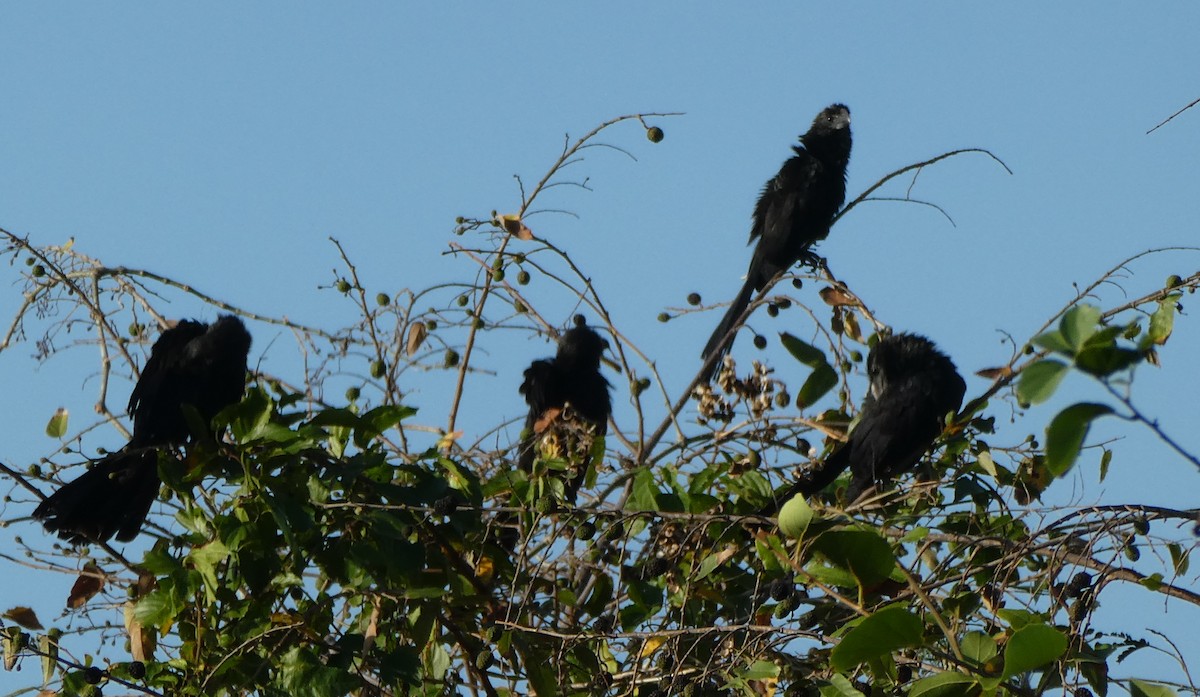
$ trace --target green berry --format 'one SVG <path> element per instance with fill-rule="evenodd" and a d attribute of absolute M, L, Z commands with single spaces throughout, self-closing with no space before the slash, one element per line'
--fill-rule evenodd
<path fill-rule="evenodd" d="M 649 140 L 654 143 L 658 143 L 662 141 L 664 137 L 664 133 L 662 129 L 656 126 L 647 129 L 646 133 Z"/>
<path fill-rule="evenodd" d="M 388 305 L 392 301 L 388 294 L 384 293 L 379 293 L 376 297 L 376 301 L 379 306 L 384 306 Z"/>
<path fill-rule="evenodd" d="M 370 373 L 372 377 L 378 379 L 384 377 L 386 370 L 386 366 L 382 360 L 373 360 L 370 365 Z"/>
<path fill-rule="evenodd" d="M 33 267 L 32 272 L 32 277 L 42 277 L 46 275 L 46 271 L 44 266 L 38 264 Z"/>
<path fill-rule="evenodd" d="M 658 321 L 664 323 L 669 321 L 672 317 L 667 313 L 662 311 L 657 317 Z"/>
<path fill-rule="evenodd" d="M 699 293 L 693 292 L 688 294 L 687 299 L 687 303 L 692 306 L 697 306 L 701 304 L 701 297 Z"/>
<path fill-rule="evenodd" d="M 335 285 L 336 290 L 342 293 L 347 293 L 350 291 L 351 287 L 350 283 L 344 279 L 339 279 Z"/>
<path fill-rule="evenodd" d="M 519 285 L 524 285 L 528 284 L 531 278 L 529 272 L 525 270 L 522 270 L 518 272 L 517 281 Z"/>
<path fill-rule="evenodd" d="M 353 402 L 359 399 L 361 392 L 359 387 L 351 387 L 346 390 L 345 397 L 349 402 Z"/>
<path fill-rule="evenodd" d="M 460 358 L 458 352 L 453 349 L 447 349 L 444 354 L 443 365 L 447 368 L 452 368 L 458 365 Z"/>

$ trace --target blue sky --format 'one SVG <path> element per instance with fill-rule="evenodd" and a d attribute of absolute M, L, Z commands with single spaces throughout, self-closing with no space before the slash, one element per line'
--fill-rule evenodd
<path fill-rule="evenodd" d="M 942 205 L 956 225 L 927 207 L 878 202 L 854 210 L 820 248 L 834 270 L 893 327 L 929 334 L 969 373 L 1007 360 L 1001 331 L 1023 339 L 1084 285 L 1125 257 L 1151 247 L 1196 244 L 1200 111 L 1188 112 L 1150 136 L 1145 131 L 1198 95 L 1200 6 L 1040 5 L 769 3 L 702 10 L 690 2 L 634 7 L 562 3 L 529 10 L 497 3 L 322 5 L 277 2 L 246 5 L 6 5 L 0 8 L 0 226 L 45 245 L 75 237 L 78 249 L 111 263 L 150 268 L 253 310 L 332 328 L 351 308 L 326 286 L 338 261 L 327 237 L 341 238 L 373 291 L 423 287 L 452 277 L 470 279 L 470 266 L 444 256 L 455 218 L 517 208 L 516 174 L 535 182 L 558 154 L 566 132 L 576 137 L 607 118 L 643 110 L 686 113 L 660 122 L 667 138 L 651 145 L 636 125 L 619 126 L 604 138 L 638 158 L 595 149 L 577 169 L 593 191 L 560 188 L 542 202 L 580 216 L 536 216 L 529 224 L 582 261 L 620 325 L 657 363 L 674 395 L 694 373 L 715 313 L 658 324 L 656 314 L 696 290 L 710 303 L 733 297 L 750 256 L 745 242 L 753 199 L 819 109 L 837 100 L 852 107 L 855 144 L 848 183 L 852 196 L 897 167 L 960 147 L 987 147 L 1013 168 L 1012 176 L 982 156 L 959 157 L 922 173 L 912 195 Z M 21 466 L 54 449 L 42 426 L 59 405 L 86 419 L 95 396 L 95 354 L 81 349 L 37 365 L 27 344 L 0 354 L 0 377 L 9 396 L 0 406 L 8 434 L 0 459 Z M 1060 502 L 1122 501 L 1192 507 L 1196 471 L 1138 431 L 1113 422 L 1096 436 L 1121 436 L 1110 480 L 1097 484 L 1094 459 L 1060 485 Z M 1164 367 L 1138 374 L 1138 402 L 1193 451 L 1200 450 L 1192 398 L 1200 389 L 1193 362 L 1200 332 L 1188 316 L 1162 354 Z M 498 394 L 463 423 L 479 430 L 520 413 L 519 369 L 553 350 L 542 340 L 521 340 L 486 363 L 497 375 L 474 395 Z M 1182 628 L 1197 620 L 1196 608 L 1174 604 L 1100 610 L 1113 629 Z M 1186 275 L 1200 267 L 1200 253 L 1179 253 L 1140 261 L 1123 284 L 1130 297 L 1152 291 L 1171 273 Z M 255 326 L 255 358 L 280 374 L 295 369 L 286 334 Z M 46 576 L 7 568 L 0 578 L 0 598 L 26 597 Z M 444 375 L 413 385 L 415 402 L 440 415 Z M 45 620 L 57 616 L 71 579 L 34 604 Z M 11 536 L 40 534 L 25 521 L 0 532 L 0 550 L 12 549 Z M 1053 411 L 1050 404 L 1017 426 L 1039 432 Z M 17 308 L 20 290 L 13 284 L 0 298 L 4 318 Z M 213 312 L 182 301 L 176 314 L 211 319 Z M 795 326 L 755 319 L 767 335 Z M 28 683 L 0 672 L 0 690 Z M 1123 291 L 1107 286 L 1099 300 L 1112 305 Z M 5 521 L 28 513 L 11 505 L 0 512 Z M 985 380 L 969 378 L 969 396 L 985 389 Z M 743 336 L 734 355 L 756 356 Z M 1074 396 L 1096 394 L 1072 377 Z"/>

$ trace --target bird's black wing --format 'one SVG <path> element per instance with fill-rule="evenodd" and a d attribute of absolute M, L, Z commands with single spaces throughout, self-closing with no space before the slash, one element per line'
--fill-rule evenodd
<path fill-rule="evenodd" d="M 186 440 L 188 433 L 187 425 L 178 407 L 185 394 L 190 392 L 190 386 L 180 381 L 187 375 L 184 367 L 187 344 L 204 335 L 208 328 L 206 324 L 191 320 L 184 320 L 163 332 L 153 345 L 150 355 L 130 396 L 128 411 L 134 420 L 133 441 L 139 445 L 176 443 Z"/>

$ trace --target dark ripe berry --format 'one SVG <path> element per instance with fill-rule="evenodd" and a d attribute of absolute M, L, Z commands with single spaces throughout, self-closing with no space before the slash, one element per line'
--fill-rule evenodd
<path fill-rule="evenodd" d="M 45 276 L 46 272 L 45 267 L 39 264 L 33 267 L 32 272 L 33 277 L 41 277 Z"/>
<path fill-rule="evenodd" d="M 596 535 L 596 529 L 595 525 L 589 522 L 585 522 L 578 526 L 575 531 L 575 535 L 576 539 L 583 541 L 591 540 Z"/>
<path fill-rule="evenodd" d="M 288 595 L 291 600 L 298 602 L 304 598 L 304 592 L 302 588 L 297 587 L 293 587 L 288 590 Z"/>
<path fill-rule="evenodd" d="M 608 615 L 603 615 L 596 618 L 593 623 L 593 631 L 602 634 L 606 634 L 612 631 L 615 625 L 612 616 Z"/>
<path fill-rule="evenodd" d="M 84 676 L 85 682 L 92 685 L 95 685 L 100 683 L 104 676 L 104 671 L 100 668 L 96 666 L 91 666 L 85 669 Z"/>
<path fill-rule="evenodd" d="M 131 677 L 135 679 L 140 679 L 144 677 L 146 673 L 146 668 L 144 663 L 140 661 L 134 661 L 128 664 L 128 672 Z"/>
<path fill-rule="evenodd" d="M 385 375 L 386 369 L 384 362 L 381 360 L 373 360 L 370 365 L 370 373 L 373 378 L 381 378 Z"/>
<path fill-rule="evenodd" d="M 791 281 L 794 288 L 798 289 L 802 288 L 803 284 L 802 280 L 798 278 L 795 278 Z"/>
<path fill-rule="evenodd" d="M 668 322 L 671 318 L 669 314 L 665 312 L 659 314 L 657 318 L 659 322 L 664 322 L 662 323 Z"/>
<path fill-rule="evenodd" d="M 531 278 L 530 273 L 525 270 L 520 270 L 517 276 L 517 281 L 519 285 L 524 285 L 528 284 Z"/>
<path fill-rule="evenodd" d="M 647 562 L 645 569 L 645 573 L 647 578 L 660 576 L 668 572 L 671 568 L 671 563 L 666 559 L 662 557 L 656 557 Z"/>
<path fill-rule="evenodd" d="M 347 293 L 350 291 L 351 287 L 350 283 L 344 279 L 340 279 L 336 282 L 335 287 L 339 292 L 343 293 Z"/>
<path fill-rule="evenodd" d="M 781 602 L 789 599 L 794 591 L 794 583 L 786 579 L 775 579 L 769 584 L 768 591 L 771 598 L 776 601 Z"/>
<path fill-rule="evenodd" d="M 779 306 L 774 303 L 769 303 L 767 306 L 767 312 L 769 316 L 773 317 L 777 317 L 779 313 Z"/>
<path fill-rule="evenodd" d="M 352 402 L 357 400 L 360 396 L 361 392 L 359 387 L 354 387 L 352 386 L 346 390 L 345 397 L 348 401 Z"/>
<path fill-rule="evenodd" d="M 384 293 L 378 293 L 376 297 L 376 301 L 379 306 L 385 306 L 389 304 L 391 300 L 388 294 Z"/>
<path fill-rule="evenodd" d="M 654 143 L 658 143 L 662 141 L 664 137 L 664 133 L 662 129 L 655 126 L 647 129 L 646 133 L 649 140 Z"/>
<path fill-rule="evenodd" d="M 1091 587 L 1093 580 L 1091 575 L 1086 572 L 1079 572 L 1073 576 L 1067 587 L 1067 592 L 1070 597 L 1079 597 L 1085 591 Z"/>
<path fill-rule="evenodd" d="M 900 665 L 897 670 L 897 681 L 902 684 L 910 682 L 913 676 L 913 671 L 910 665 Z"/>
<path fill-rule="evenodd" d="M 457 351 L 448 348 L 445 352 L 443 362 L 444 367 L 451 368 L 458 365 L 460 357 Z"/>
<path fill-rule="evenodd" d="M 756 348 L 761 350 L 766 348 L 767 344 L 767 340 L 764 336 L 760 335 L 756 335 L 753 340 L 753 344 Z"/>
<path fill-rule="evenodd" d="M 447 516 L 456 511 L 457 503 L 453 496 L 446 496 L 434 502 L 432 507 L 435 515 L 441 517 Z"/>
<path fill-rule="evenodd" d="M 792 305 L 792 301 L 787 298 L 782 298 L 777 303 L 780 310 L 785 310 L 789 309 Z"/>
<path fill-rule="evenodd" d="M 701 297 L 699 293 L 693 292 L 689 293 L 686 299 L 688 304 L 692 306 L 696 306 L 701 304 Z"/>
<path fill-rule="evenodd" d="M 1074 697 L 1093 697 L 1093 693 L 1089 689 L 1085 687 L 1079 687 L 1074 692 Z"/>

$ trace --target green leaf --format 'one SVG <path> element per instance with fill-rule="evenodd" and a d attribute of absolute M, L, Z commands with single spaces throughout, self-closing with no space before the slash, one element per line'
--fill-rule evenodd
<path fill-rule="evenodd" d="M 911 686 L 908 692 L 908 697 L 970 697 L 980 694 L 981 686 L 974 677 L 962 673 L 952 672 L 945 672 L 915 681 Z"/>
<path fill-rule="evenodd" d="M 1177 692 L 1169 687 L 1159 684 L 1136 679 L 1130 680 L 1130 691 L 1131 697 L 1177 697 Z"/>
<path fill-rule="evenodd" d="M 1156 572 L 1142 579 L 1139 583 L 1151 591 L 1156 591 L 1161 588 L 1164 577 L 1163 574 Z"/>
<path fill-rule="evenodd" d="M 1074 354 L 1074 350 L 1072 346 L 1063 335 L 1061 331 L 1056 329 L 1044 333 L 1034 338 L 1033 343 L 1042 348 L 1069 356 Z"/>
<path fill-rule="evenodd" d="M 46 425 L 45 431 L 47 435 L 52 438 L 63 438 L 67 433 L 69 418 L 69 411 L 63 407 L 58 407 Z"/>
<path fill-rule="evenodd" d="M 1005 680 L 1045 666 L 1054 661 L 1067 650 L 1067 638 L 1061 631 L 1044 624 L 1026 626 L 1014 632 L 1006 645 L 1004 653 L 1004 671 L 1003 676 Z"/>
<path fill-rule="evenodd" d="M 1167 545 L 1171 558 L 1174 571 L 1176 575 L 1185 575 L 1188 571 L 1190 550 L 1184 550 L 1178 543 L 1172 542 Z"/>
<path fill-rule="evenodd" d="M 762 680 L 779 677 L 780 669 L 774 662 L 768 661 L 756 661 L 744 671 L 739 674 L 739 677 L 745 680 Z"/>
<path fill-rule="evenodd" d="M 1097 377 L 1106 377 L 1135 365 L 1142 360 L 1143 355 L 1141 352 L 1115 346 L 1097 346 L 1085 348 L 1075 355 L 1075 364 L 1081 370 Z"/>
<path fill-rule="evenodd" d="M 1077 351 L 1096 331 L 1101 315 L 1100 309 L 1094 306 L 1085 304 L 1073 307 L 1064 315 L 1060 323 L 1060 330 L 1066 342 Z"/>
<path fill-rule="evenodd" d="M 840 674 L 835 674 L 830 679 L 829 684 L 820 686 L 819 691 L 821 697 L 862 697 L 862 693 L 853 686 L 849 679 Z"/>
<path fill-rule="evenodd" d="M 799 361 L 812 369 L 812 372 L 805 381 L 797 394 L 797 403 L 801 409 L 815 403 L 838 384 L 839 378 L 837 372 L 831 367 L 822 351 L 786 332 L 780 335 L 784 347 Z"/>
<path fill-rule="evenodd" d="M 1098 417 L 1113 413 L 1112 409 L 1106 405 L 1094 403 L 1077 403 L 1065 409 L 1055 416 L 1047 428 L 1047 435 L 1045 449 L 1045 465 L 1056 476 L 1062 476 L 1071 468 L 1078 456 L 1091 424 Z"/>
<path fill-rule="evenodd" d="M 902 605 L 892 605 L 871 614 L 850 630 L 833 649 L 830 655 L 831 665 L 835 670 L 849 670 L 866 661 L 891 654 L 899 649 L 917 646 L 922 644 L 923 626 L 921 620 Z"/>
<path fill-rule="evenodd" d="M 658 510 L 657 497 L 658 491 L 651 468 L 643 467 L 633 476 L 632 489 L 627 504 L 627 508 L 632 511 L 653 511 Z"/>
<path fill-rule="evenodd" d="M 217 539 L 205 545 L 192 550 L 187 558 L 204 580 L 206 593 L 210 602 L 216 602 L 216 591 L 220 585 L 216 573 L 216 567 L 229 557 L 229 549 Z"/>
<path fill-rule="evenodd" d="M 965 634 L 960 641 L 960 647 L 963 655 L 979 664 L 984 663 L 998 655 L 999 651 L 996 643 L 991 636 L 983 632 L 972 631 Z"/>
<path fill-rule="evenodd" d="M 715 552 L 708 555 L 702 560 L 696 575 L 697 580 L 705 578 L 721 565 L 723 555 L 721 552 Z"/>
<path fill-rule="evenodd" d="M 834 564 L 850 571 L 864 588 L 870 588 L 890 576 L 896 565 L 896 561 L 889 543 L 875 532 L 867 530 L 835 530 L 819 535 L 814 542 L 814 548 Z"/>
<path fill-rule="evenodd" d="M 785 535 L 794 539 L 802 538 L 813 517 L 813 510 L 802 494 L 797 494 L 785 503 L 779 512 L 778 523 L 780 531 Z"/>
<path fill-rule="evenodd" d="M 356 444 L 364 446 L 371 440 L 380 436 L 403 420 L 416 414 L 417 410 L 410 407 L 399 405 L 383 405 L 375 408 L 362 415 L 360 424 L 355 435 Z"/>
<path fill-rule="evenodd" d="M 1151 316 L 1147 339 L 1157 345 L 1162 345 L 1166 343 L 1173 331 L 1173 325 L 1179 294 L 1171 294 L 1159 301 L 1158 307 Z"/>
<path fill-rule="evenodd" d="M 1112 460 L 1113 454 L 1112 450 L 1104 449 L 1100 462 L 1099 482 L 1103 482 L 1107 475 Z"/>
<path fill-rule="evenodd" d="M 1022 371 L 1017 387 L 1017 395 L 1020 400 L 1029 404 L 1038 404 L 1050 398 L 1069 370 L 1069 366 L 1057 360 L 1043 359 L 1028 366 Z"/>
<path fill-rule="evenodd" d="M 1024 610 L 1010 609 L 998 609 L 997 616 L 1015 630 L 1019 630 L 1026 626 L 1037 623 L 1039 624 L 1043 622 L 1042 616 L 1037 613 Z"/>

